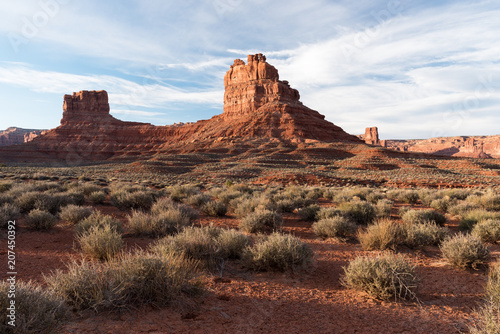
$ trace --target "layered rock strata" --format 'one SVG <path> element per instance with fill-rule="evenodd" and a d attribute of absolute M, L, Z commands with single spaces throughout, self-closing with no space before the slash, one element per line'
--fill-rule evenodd
<path fill-rule="evenodd" d="M 291 88 L 287 81 L 280 81 L 277 69 L 266 62 L 265 55 L 248 55 L 248 65 L 240 60 L 236 60 L 224 77 L 225 92 L 223 113 L 210 119 L 187 124 L 166 126 L 155 126 L 147 123 L 125 122 L 110 116 L 107 91 L 83 91 L 64 96 L 63 115 L 60 126 L 16 150 L 8 149 L 0 150 L 0 161 L 5 160 L 17 161 L 30 159 L 41 160 L 62 160 L 72 164 L 112 159 L 132 159 L 140 155 L 152 156 L 158 153 L 207 150 L 216 142 L 223 140 L 230 146 L 232 140 L 263 139 L 267 138 L 291 143 L 309 141 L 337 142 L 342 141 L 357 143 L 363 143 L 356 137 L 348 134 L 339 127 L 325 120 L 324 116 L 315 111 L 304 106 L 299 100 L 300 96 L 297 90 Z"/>

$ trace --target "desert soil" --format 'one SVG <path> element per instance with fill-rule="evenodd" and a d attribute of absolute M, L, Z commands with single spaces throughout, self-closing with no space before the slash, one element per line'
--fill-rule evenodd
<path fill-rule="evenodd" d="M 344 268 L 354 257 L 375 253 L 364 251 L 358 243 L 317 239 L 312 232 L 311 223 L 302 221 L 294 214 L 285 214 L 284 230 L 301 238 L 311 246 L 315 254 L 315 264 L 304 273 L 277 273 L 271 272 L 257 273 L 246 270 L 238 261 L 227 263 L 223 272 L 208 275 L 206 293 L 193 299 L 186 297 L 167 308 L 156 309 L 149 306 L 123 312 L 107 312 L 96 314 L 92 312 L 75 312 L 73 320 L 63 327 L 62 333 L 404 333 L 458 333 L 467 332 L 467 325 L 473 318 L 473 310 L 480 304 L 486 277 L 486 271 L 468 271 L 453 269 L 443 261 L 437 247 L 428 247 L 418 252 L 402 250 L 417 266 L 417 272 L 420 278 L 418 301 L 406 301 L 402 302 L 374 300 L 364 293 L 345 288 L 340 283 Z M 17 258 L 18 280 L 32 280 L 44 286 L 43 276 L 57 269 L 64 269 L 67 262 L 80 257 L 80 252 L 74 242 L 72 227 L 61 225 L 48 232 L 31 231 L 22 228 L 22 221 L 17 237 Z M 219 226 L 236 227 L 238 220 L 234 217 L 214 218 L 201 215 L 198 221 L 202 225 L 212 223 Z M 146 247 L 153 239 L 124 236 L 128 248 Z M 125 221 L 126 214 L 111 206 L 101 205 L 98 209 Z M 500 253 L 500 246 L 494 246 L 492 250 L 495 257 Z M 329 206 L 328 200 L 322 200 L 321 206 Z M 449 227 L 456 231 L 456 223 L 451 222 Z"/>

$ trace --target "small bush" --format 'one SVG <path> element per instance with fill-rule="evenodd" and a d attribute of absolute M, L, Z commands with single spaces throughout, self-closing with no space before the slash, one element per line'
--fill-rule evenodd
<path fill-rule="evenodd" d="M 69 304 L 80 310 L 89 309 L 93 310 L 134 308 L 142 304 L 151 304 L 162 307 L 180 296 L 182 292 L 194 292 L 198 289 L 199 285 L 196 263 L 182 258 L 168 255 L 160 257 L 156 255 L 141 252 L 136 254 L 127 254 L 105 263 L 85 262 L 73 262 L 68 265 L 67 271 L 58 270 L 50 276 L 44 278 L 53 291 Z"/>
<path fill-rule="evenodd" d="M 85 219 L 89 217 L 92 213 L 92 208 L 88 207 L 83 207 L 71 204 L 62 208 L 60 213 L 59 215 L 60 219 L 64 221 L 72 224 L 76 224 Z"/>
<path fill-rule="evenodd" d="M 12 319 L 8 319 L 10 303 L 8 296 L 10 289 L 10 283 L 3 281 L 0 284 L 0 332 L 17 334 L 36 333 L 44 334 L 55 333 L 70 317 L 69 311 L 63 300 L 50 292 L 32 284 L 19 281 L 16 282 L 15 301 L 15 328 L 7 323 Z"/>
<path fill-rule="evenodd" d="M 373 222 L 376 217 L 376 213 L 373 205 L 367 202 L 356 201 L 354 202 L 344 203 L 340 205 L 340 209 L 343 213 L 343 214 L 351 219 L 355 222 L 362 225 L 366 225 Z"/>
<path fill-rule="evenodd" d="M 8 225 L 8 221 L 16 220 L 16 219 L 20 217 L 20 212 L 19 208 L 15 205 L 10 203 L 4 203 L 4 204 L 0 206 L 0 228 L 6 228 Z"/>
<path fill-rule="evenodd" d="M 377 217 L 381 218 L 385 218 L 390 217 L 392 208 L 393 208 L 394 204 L 392 201 L 385 199 L 380 199 L 376 204 L 375 208 Z"/>
<path fill-rule="evenodd" d="M 410 210 L 405 213 L 402 217 L 403 222 L 407 223 L 414 224 L 429 222 L 434 222 L 438 225 L 442 226 L 447 222 L 446 217 L 440 213 L 430 209 L 424 210 Z"/>
<path fill-rule="evenodd" d="M 252 196 L 249 195 L 240 197 L 235 199 L 230 202 L 230 206 L 234 208 L 234 211 L 237 216 L 241 218 L 245 217 L 256 211 L 267 210 L 271 204 L 269 199 L 263 196 L 259 196 L 257 193 Z"/>
<path fill-rule="evenodd" d="M 320 209 L 317 214 L 317 219 L 320 220 L 331 218 L 338 216 L 342 216 L 343 215 L 341 211 L 335 208 L 328 207 L 330 208 L 320 208 Z"/>
<path fill-rule="evenodd" d="M 500 196 L 495 194 L 492 192 L 488 192 L 488 193 L 480 197 L 480 202 L 481 206 L 487 210 L 494 211 L 500 211 Z"/>
<path fill-rule="evenodd" d="M 252 233 L 261 232 L 268 230 L 278 231 L 282 228 L 283 221 L 282 216 L 275 212 L 267 210 L 259 211 L 250 214 L 241 221 L 239 225 L 239 228 L 246 232 Z"/>
<path fill-rule="evenodd" d="M 174 211 L 178 212 L 174 215 L 184 218 L 181 218 L 190 222 L 198 217 L 198 213 L 190 207 L 186 205 L 177 203 L 168 198 L 164 197 L 156 201 L 151 208 L 152 215 L 156 215 L 160 216 L 164 213 L 167 213 L 167 215 L 171 215 Z"/>
<path fill-rule="evenodd" d="M 357 229 L 357 225 L 353 222 L 347 218 L 339 216 L 334 216 L 336 217 L 320 220 L 312 225 L 313 232 L 319 237 L 324 239 L 327 238 L 331 238 L 348 239 L 354 237 L 356 233 Z"/>
<path fill-rule="evenodd" d="M 209 201 L 201 207 L 201 211 L 206 214 L 210 216 L 217 217 L 225 216 L 228 210 L 226 205 L 224 203 L 217 201 Z"/>
<path fill-rule="evenodd" d="M 500 239 L 500 220 L 486 220 L 478 223 L 472 228 L 471 234 L 475 236 L 485 243 L 497 243 Z"/>
<path fill-rule="evenodd" d="M 122 189 L 111 193 L 110 198 L 112 204 L 117 207 L 123 210 L 126 209 L 150 209 L 155 200 L 154 192 L 143 190 L 136 191 L 130 192 Z"/>
<path fill-rule="evenodd" d="M 495 220 L 500 219 L 500 214 L 495 212 L 491 212 L 481 209 L 477 209 L 479 210 L 474 210 L 467 213 L 464 218 L 460 221 L 459 225 L 459 229 L 463 231 L 470 231 L 478 223 L 483 221 L 492 219 Z"/>
<path fill-rule="evenodd" d="M 344 269 L 345 275 L 342 282 L 346 287 L 366 292 L 372 296 L 379 299 L 386 300 L 393 298 L 398 299 L 412 299 L 416 298 L 415 292 L 418 280 L 415 274 L 415 266 L 413 265 L 402 256 L 389 254 L 375 257 L 359 257 L 350 262 L 348 266 Z"/>
<path fill-rule="evenodd" d="M 230 259 L 237 259 L 241 257 L 245 249 L 250 243 L 250 237 L 238 231 L 233 229 L 227 230 L 222 230 L 217 238 L 217 243 L 222 257 Z"/>
<path fill-rule="evenodd" d="M 52 228 L 57 222 L 56 217 L 49 212 L 40 210 L 39 209 L 31 210 L 26 218 L 26 223 L 29 228 L 36 230 L 48 230 Z"/>
<path fill-rule="evenodd" d="M 195 207 L 200 207 L 204 205 L 206 203 L 210 201 L 210 196 L 204 195 L 206 194 L 195 194 L 190 196 L 186 198 L 185 203 L 186 203 Z M 227 202 L 221 201 L 225 204 L 229 203 Z"/>
<path fill-rule="evenodd" d="M 90 216 L 75 225 L 75 233 L 78 235 L 84 233 L 94 227 L 103 228 L 109 225 L 112 229 L 119 233 L 123 233 L 123 229 L 122 224 L 119 220 L 112 217 L 108 215 L 104 215 L 98 211 L 94 211 Z"/>
<path fill-rule="evenodd" d="M 481 208 L 478 204 L 472 203 L 466 202 L 468 201 L 464 201 L 453 205 L 448 206 L 448 212 L 453 215 L 465 216 L 468 212 Z"/>
<path fill-rule="evenodd" d="M 120 252 L 123 247 L 122 235 L 115 230 L 111 225 L 107 225 L 103 226 L 94 226 L 84 233 L 77 236 L 77 242 L 79 243 L 83 253 L 95 259 L 104 260 L 108 260 L 116 256 Z"/>
<path fill-rule="evenodd" d="M 445 238 L 449 236 L 449 232 L 447 228 L 438 226 L 433 222 L 424 222 L 426 223 L 408 224 L 403 224 L 402 227 L 404 238 L 403 244 L 411 248 L 419 248 L 425 246 L 436 246 L 440 244 Z"/>
<path fill-rule="evenodd" d="M 175 201 L 179 202 L 195 194 L 196 194 L 200 193 L 200 189 L 198 187 L 191 185 L 178 185 L 176 186 L 172 186 L 166 189 L 169 194 L 171 199 Z"/>
<path fill-rule="evenodd" d="M 401 217 L 409 211 L 412 210 L 410 206 L 401 206 L 398 210 L 398 215 Z"/>
<path fill-rule="evenodd" d="M 409 204 L 417 204 L 420 197 L 418 193 L 418 192 L 411 190 L 405 190 L 407 191 L 402 191 L 398 194 L 397 199 L 402 202 Z"/>
<path fill-rule="evenodd" d="M 455 237 L 449 238 L 442 243 L 440 247 L 444 258 L 453 266 L 464 269 L 475 269 L 486 264 L 490 256 L 489 248 L 482 243 L 480 239 L 470 235 L 456 235 Z"/>
<path fill-rule="evenodd" d="M 139 211 L 133 211 L 131 215 L 128 218 L 129 226 L 134 235 L 138 235 L 154 237 L 160 237 L 177 233 L 181 231 L 186 227 L 190 225 L 189 217 L 185 216 L 182 211 L 172 208 L 156 214 L 150 214 Z"/>
<path fill-rule="evenodd" d="M 3 193 L 8 191 L 12 188 L 13 184 L 12 182 L 7 182 L 5 181 L 0 183 L 0 193 Z"/>
<path fill-rule="evenodd" d="M 94 191 L 89 194 L 89 200 L 94 204 L 103 204 L 106 198 L 106 193 L 103 191 Z"/>
<path fill-rule="evenodd" d="M 447 212 L 448 209 L 451 204 L 450 199 L 448 198 L 440 198 L 442 199 L 437 199 L 433 200 L 430 204 L 430 207 L 436 210 Z"/>
<path fill-rule="evenodd" d="M 300 209 L 299 208 L 298 212 L 302 219 L 306 221 L 312 221 L 316 220 L 317 213 L 319 212 L 320 208 L 318 205 L 314 204 Z"/>
<path fill-rule="evenodd" d="M 244 256 L 248 267 L 258 271 L 266 271 L 270 270 L 285 271 L 290 270 L 294 271 L 304 269 L 312 262 L 313 256 L 313 252 L 309 246 L 296 237 L 290 235 L 274 233 L 264 238 L 252 246 L 247 248 Z"/>
<path fill-rule="evenodd" d="M 363 249 L 368 250 L 377 250 L 394 249 L 403 242 L 404 238 L 403 232 L 400 225 L 388 219 L 382 219 L 369 226 L 364 230 L 358 231 L 358 239 Z"/>
<path fill-rule="evenodd" d="M 384 196 L 380 193 L 376 192 L 372 192 L 366 196 L 366 200 L 371 203 L 373 204 L 377 204 L 378 202 L 384 198 Z"/>

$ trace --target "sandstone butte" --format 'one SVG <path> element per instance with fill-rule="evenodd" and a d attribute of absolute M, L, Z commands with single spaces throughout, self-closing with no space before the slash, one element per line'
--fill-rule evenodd
<path fill-rule="evenodd" d="M 323 142 L 346 142 L 362 145 L 362 140 L 345 132 L 339 127 L 328 121 L 320 113 L 305 106 L 300 101 L 299 91 L 290 87 L 288 81 L 280 81 L 277 69 L 268 63 L 263 54 L 248 55 L 247 63 L 237 58 L 224 77 L 225 91 L 223 113 L 198 122 L 165 126 L 155 126 L 148 123 L 127 122 L 116 119 L 110 114 L 107 91 L 83 91 L 64 96 L 63 115 L 60 126 L 51 130 L 29 142 L 21 145 L 0 148 L 0 162 L 33 162 L 56 161 L 76 164 L 88 161 L 121 160 L 132 159 L 140 155 L 150 156 L 161 153 L 203 152 L 218 149 L 254 139 L 298 143 Z"/>
<path fill-rule="evenodd" d="M 10 127 L 5 130 L 0 132 L 0 146 L 6 146 L 15 145 L 31 141 L 35 138 L 45 133 L 47 130 L 24 129 L 15 127 Z"/>

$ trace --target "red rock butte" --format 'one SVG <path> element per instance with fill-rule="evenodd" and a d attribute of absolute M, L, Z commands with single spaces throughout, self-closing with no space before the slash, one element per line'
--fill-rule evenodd
<path fill-rule="evenodd" d="M 237 141 L 241 143 L 253 139 L 266 139 L 290 143 L 313 142 L 340 142 L 363 143 L 360 139 L 345 132 L 339 127 L 328 121 L 320 113 L 305 106 L 299 101 L 300 97 L 299 92 L 291 87 L 287 81 L 280 81 L 277 69 L 268 63 L 263 54 L 248 55 L 247 65 L 243 60 L 236 59 L 224 77 L 225 91 L 223 113 L 198 122 L 165 126 L 155 126 L 147 123 L 127 122 L 121 121 L 110 115 L 107 91 L 83 91 L 64 96 L 63 115 L 60 126 L 36 138 L 29 143 L 0 149 L 0 161 L 4 161 L 63 160 L 73 163 L 82 163 L 89 161 L 131 159 L 139 155 L 150 156 L 161 153 L 205 152 L 222 145 L 230 147 Z"/>

